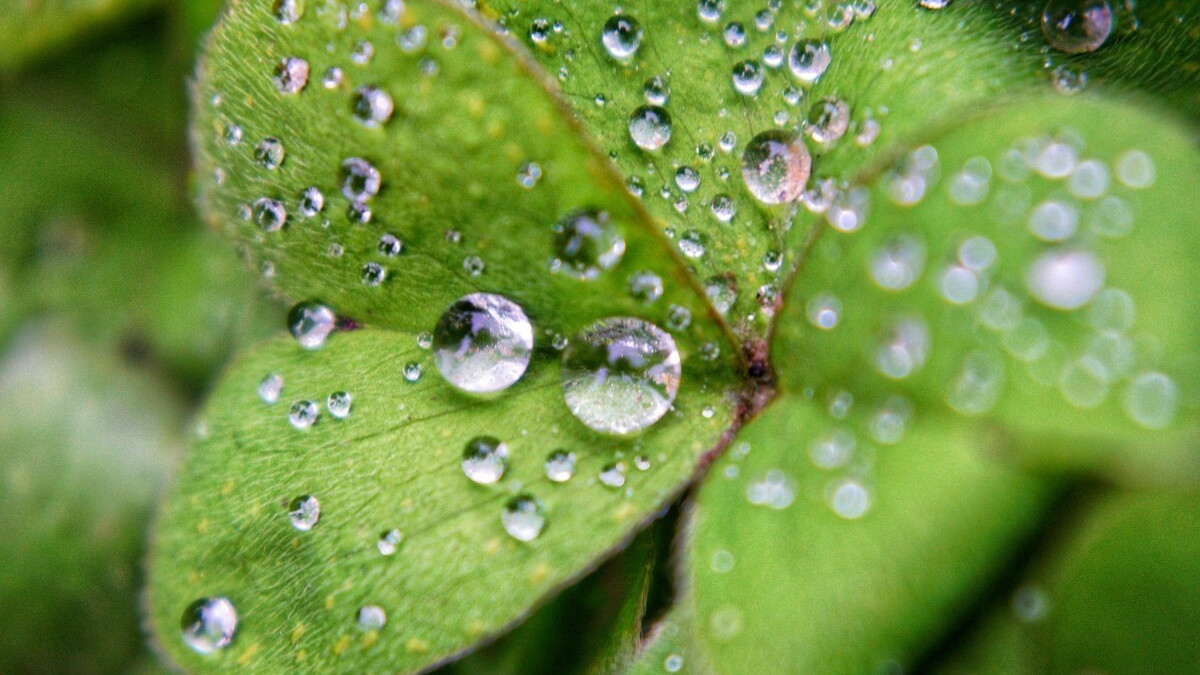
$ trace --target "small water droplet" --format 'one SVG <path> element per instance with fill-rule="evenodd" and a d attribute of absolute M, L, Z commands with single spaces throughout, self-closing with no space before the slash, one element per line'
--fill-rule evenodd
<path fill-rule="evenodd" d="M 434 361 L 439 371 L 449 384 L 463 391 L 476 394 L 489 394 L 505 389 L 517 382 L 526 371 L 532 354 L 533 342 L 532 324 L 520 306 L 499 294 L 473 293 L 457 300 L 443 313 L 433 332 Z"/>
<path fill-rule="evenodd" d="M 346 198 L 356 203 L 368 201 L 379 192 L 381 185 L 381 174 L 371 163 L 361 158 L 353 157 L 342 161 L 342 172 L 343 176 L 342 191 Z"/>
<path fill-rule="evenodd" d="M 744 95 L 753 96 L 758 93 L 764 81 L 764 75 L 761 65 L 756 61 L 751 59 L 738 62 L 733 66 L 731 74 L 733 85 L 736 91 Z"/>
<path fill-rule="evenodd" d="M 302 216 L 306 218 L 312 218 L 316 216 L 324 209 L 325 201 L 324 195 L 316 186 L 306 188 L 302 193 L 299 202 L 299 210 Z"/>
<path fill-rule="evenodd" d="M 385 610 L 380 605 L 365 605 L 358 610 L 356 619 L 359 630 L 365 631 L 380 630 L 387 624 L 387 618 Z"/>
<path fill-rule="evenodd" d="M 829 501 L 830 508 L 839 516 L 845 519 L 850 520 L 861 518 L 869 510 L 871 503 L 869 491 L 859 481 L 848 479 L 835 484 L 830 492 Z"/>
<path fill-rule="evenodd" d="M 310 350 L 317 349 L 323 346 L 327 338 L 336 326 L 336 317 L 330 308 L 317 302 L 305 302 L 296 305 L 289 312 L 287 319 L 289 330 L 301 347 Z"/>
<path fill-rule="evenodd" d="M 278 200 L 266 198 L 260 198 L 254 204 L 252 210 L 252 216 L 259 226 L 266 232 L 275 232 L 283 228 L 287 219 L 287 211 L 283 204 Z"/>
<path fill-rule="evenodd" d="M 557 271 L 561 272 L 582 280 L 591 280 L 597 278 L 601 272 L 611 269 L 619 263 L 625 252 L 625 241 L 615 223 L 611 222 L 608 212 L 591 210 L 580 210 L 571 213 L 557 222 L 553 228 L 555 235 L 553 242 Z"/>
<path fill-rule="evenodd" d="M 315 496 L 305 495 L 296 498 L 290 503 L 288 515 L 292 526 L 297 530 L 306 532 L 311 530 L 320 520 L 320 504 Z"/>
<path fill-rule="evenodd" d="M 828 44 L 823 41 L 814 39 L 801 39 L 791 49 L 788 56 L 789 68 L 795 77 L 804 83 L 811 84 L 818 81 L 832 63 L 832 55 Z"/>
<path fill-rule="evenodd" d="M 624 462 L 614 462 L 604 466 L 598 476 L 598 481 L 606 487 L 615 488 L 619 488 L 624 486 L 626 482 L 626 468 Z"/>
<path fill-rule="evenodd" d="M 280 375 L 276 373 L 272 373 L 265 376 L 261 381 L 257 389 L 257 393 L 262 401 L 268 404 L 273 404 L 278 401 L 284 385 L 284 378 Z"/>
<path fill-rule="evenodd" d="M 326 402 L 327 409 L 334 418 L 341 419 L 347 418 L 351 410 L 352 404 L 352 397 L 350 393 L 343 391 L 337 391 L 329 395 Z"/>
<path fill-rule="evenodd" d="M 276 0 L 274 7 L 274 15 L 278 22 L 284 25 L 291 25 L 298 21 L 304 15 L 304 0 Z"/>
<path fill-rule="evenodd" d="M 837 297 L 826 292 L 818 294 L 809 300 L 806 307 L 808 319 L 813 326 L 826 331 L 833 330 L 839 323 L 842 311 L 842 303 Z"/>
<path fill-rule="evenodd" d="M 231 601 L 225 597 L 218 596 L 198 599 L 189 605 L 184 611 L 181 618 L 181 633 L 183 641 L 193 650 L 201 654 L 209 654 L 229 646 L 232 642 L 238 627 L 238 618 L 236 610 Z"/>
<path fill-rule="evenodd" d="M 1084 306 L 1103 288 L 1105 277 L 1104 265 L 1088 251 L 1048 251 L 1034 261 L 1026 275 L 1026 287 L 1034 298 L 1048 307 L 1066 311 L 1074 310 Z"/>
<path fill-rule="evenodd" d="M 579 333 L 563 353 L 562 367 L 563 389 L 567 405 L 574 416 L 591 429 L 608 434 L 627 435 L 643 430 L 662 418 L 670 408 L 678 390 L 681 374 L 680 355 L 671 336 L 653 324 L 636 318 L 611 318 L 595 322 Z"/>
<path fill-rule="evenodd" d="M 1179 403 L 1179 394 L 1178 387 L 1172 379 L 1160 372 L 1147 372 L 1135 376 L 1126 389 L 1122 403 L 1126 414 L 1137 424 L 1151 430 L 1167 429 L 1174 421 Z"/>
<path fill-rule="evenodd" d="M 382 533 L 377 541 L 377 548 L 380 554 L 386 556 L 391 556 L 395 554 L 403 540 L 403 535 L 398 529 L 391 529 Z"/>
<path fill-rule="evenodd" d="M 632 17 L 621 15 L 616 15 L 608 19 L 604 25 L 601 36 L 602 43 L 607 53 L 613 58 L 619 61 L 626 61 L 632 58 L 640 47 L 643 37 L 643 32 L 639 23 Z"/>
<path fill-rule="evenodd" d="M 1113 11 L 1107 0 L 1050 0 L 1046 6 L 1042 16 L 1041 28 L 1047 43 L 1055 50 L 1070 54 L 1081 54 L 1095 51 L 1104 45 L 1113 30 Z"/>
<path fill-rule="evenodd" d="M 746 498 L 752 505 L 765 506 L 775 510 L 782 510 L 791 505 L 795 497 L 795 484 L 780 469 L 771 469 L 760 480 L 750 483 L 746 490 Z"/>
<path fill-rule="evenodd" d="M 394 257 L 399 255 L 403 252 L 404 248 L 403 242 L 399 238 L 394 235 L 389 233 L 385 233 L 380 237 L 377 248 L 380 254 L 389 257 Z"/>
<path fill-rule="evenodd" d="M 280 92 L 286 95 L 293 95 L 304 89 L 308 82 L 310 69 L 309 64 L 306 60 L 294 57 L 289 57 L 281 60 L 277 65 L 274 77 L 275 86 Z"/>
<path fill-rule="evenodd" d="M 850 123 L 850 109 L 846 102 L 836 97 L 827 97 L 816 102 L 808 114 L 806 130 L 808 134 L 815 142 L 826 145 L 831 144 L 841 138 L 848 131 Z"/>
<path fill-rule="evenodd" d="M 650 304 L 658 300 L 663 295 L 663 281 L 658 275 L 650 271 L 640 271 L 631 276 L 628 283 L 628 289 L 632 298 L 644 304 Z"/>
<path fill-rule="evenodd" d="M 629 118 L 628 129 L 631 139 L 641 149 L 651 151 L 660 149 L 670 141 L 673 130 L 671 118 L 665 109 L 651 105 L 647 105 L 636 108 Z"/>
<path fill-rule="evenodd" d="M 293 403 L 289 411 L 288 420 L 294 428 L 302 430 L 310 428 L 316 423 L 319 417 L 319 406 L 314 402 L 306 400 L 301 400 Z"/>
<path fill-rule="evenodd" d="M 748 142 L 743 152 L 741 163 L 742 175 L 747 188 L 754 197 L 765 204 L 776 204 L 792 202 L 800 198 L 808 182 L 812 166 L 812 157 L 802 139 L 794 134 L 781 130 L 770 130 L 758 134 Z"/>
<path fill-rule="evenodd" d="M 480 436 L 470 440 L 466 445 L 463 452 L 461 465 L 464 473 L 471 481 L 481 485 L 489 485 L 498 482 L 503 476 L 507 466 L 508 449 L 506 444 L 491 436 Z"/>
<path fill-rule="evenodd" d="M 542 170 L 540 165 L 535 162 L 525 162 L 519 169 L 517 176 L 518 185 L 526 189 L 534 189 L 542 176 Z"/>
<path fill-rule="evenodd" d="M 1153 185 L 1156 179 L 1156 167 L 1152 158 L 1147 154 L 1139 150 L 1133 150 L 1125 153 L 1118 158 L 1116 166 L 1118 179 L 1126 186 L 1133 189 L 1145 189 Z"/>
<path fill-rule="evenodd" d="M 501 520 L 504 528 L 509 535 L 518 541 L 529 542 L 540 536 L 546 526 L 547 518 L 543 507 L 537 499 L 527 494 L 523 494 L 514 497 L 506 503 L 501 515 Z"/>
<path fill-rule="evenodd" d="M 572 452 L 560 449 L 552 452 L 547 457 L 544 464 L 545 474 L 549 480 L 558 483 L 562 483 L 570 480 L 574 475 L 576 469 L 577 461 L 575 454 Z"/>
<path fill-rule="evenodd" d="M 263 167 L 269 170 L 274 170 L 279 168 L 285 160 L 286 154 L 285 150 L 281 142 L 277 138 L 269 137 L 262 140 L 255 149 L 255 158 Z"/>
<path fill-rule="evenodd" d="M 373 128 L 384 125 L 392 118 L 394 111 L 394 102 L 392 97 L 385 91 L 374 85 L 359 86 L 355 91 L 353 99 L 353 118 L 365 126 Z"/>

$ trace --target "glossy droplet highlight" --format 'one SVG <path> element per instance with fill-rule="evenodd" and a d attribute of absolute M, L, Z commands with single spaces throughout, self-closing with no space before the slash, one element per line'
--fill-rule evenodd
<path fill-rule="evenodd" d="M 554 225 L 555 270 L 582 280 L 596 279 L 601 272 L 612 268 L 619 263 L 625 253 L 625 242 L 618 228 L 604 211 L 582 210 L 569 214 Z"/>
<path fill-rule="evenodd" d="M 564 350 L 562 363 L 563 391 L 568 408 L 583 424 L 598 432 L 619 435 L 633 434 L 651 426 L 666 414 L 675 399 L 681 376 L 680 356 L 672 336 L 653 324 L 636 318 L 611 318 L 595 322 L 579 333 Z"/>
<path fill-rule="evenodd" d="M 434 361 L 439 371 L 448 383 L 465 392 L 483 394 L 498 392 L 516 383 L 526 371 L 532 354 L 533 342 L 533 325 L 519 305 L 498 294 L 473 293 L 457 300 L 443 313 L 433 332 Z"/>
<path fill-rule="evenodd" d="M 489 485 L 498 482 L 503 476 L 507 466 L 508 450 L 507 445 L 495 437 L 487 436 L 480 436 L 470 440 L 464 448 L 461 465 L 464 473 L 471 481 L 481 485 Z"/>
<path fill-rule="evenodd" d="M 192 603 L 184 610 L 181 620 L 181 633 L 183 641 L 192 649 L 201 654 L 209 654 L 229 646 L 235 636 L 238 625 L 238 617 L 235 607 L 228 598 L 218 596 L 199 599 Z"/>
<path fill-rule="evenodd" d="M 501 515 L 502 524 L 507 533 L 516 540 L 526 542 L 532 541 L 541 535 L 546 525 L 546 515 L 541 503 L 531 495 L 523 494 L 513 498 L 506 503 Z"/>
<path fill-rule="evenodd" d="M 799 199 L 807 185 L 812 166 L 812 157 L 802 139 L 796 135 L 782 130 L 769 130 L 759 134 L 749 141 L 743 152 L 741 166 L 743 179 L 747 188 L 754 197 L 764 204 L 790 203 Z"/>

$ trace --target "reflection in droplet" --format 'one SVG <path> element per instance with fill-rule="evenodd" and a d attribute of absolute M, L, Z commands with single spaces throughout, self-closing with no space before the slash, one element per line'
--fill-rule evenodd
<path fill-rule="evenodd" d="M 238 626 L 238 616 L 235 608 L 228 598 L 219 596 L 198 599 L 184 610 L 181 619 L 181 633 L 183 641 L 192 649 L 201 654 L 208 654 L 229 646 L 235 636 Z"/>
<path fill-rule="evenodd" d="M 434 361 L 439 371 L 449 384 L 465 392 L 483 394 L 498 392 L 516 383 L 526 371 L 531 358 L 533 346 L 533 327 L 520 306 L 500 295 L 485 293 L 473 293 L 459 299 L 444 312 L 433 331 Z"/>

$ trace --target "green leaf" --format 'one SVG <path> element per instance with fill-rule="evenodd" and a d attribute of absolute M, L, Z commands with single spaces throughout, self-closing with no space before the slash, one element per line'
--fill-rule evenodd
<path fill-rule="evenodd" d="M 1194 235 L 1195 211 L 1185 198 L 1200 175 L 1200 159 L 1189 132 L 1162 116 L 1129 104 L 1057 98 L 1007 105 L 932 137 L 888 171 L 863 175 L 870 213 L 860 231 L 844 233 L 828 227 L 813 238 L 807 258 L 790 289 L 774 345 L 774 362 L 786 389 L 829 397 L 845 394 L 877 406 L 893 395 L 903 397 L 919 410 L 953 410 L 995 433 L 995 451 L 1039 467 L 1087 469 L 1128 480 L 1195 480 L 1200 463 L 1195 448 L 1200 390 L 1194 346 L 1200 328 L 1194 311 L 1200 290 L 1193 282 L 1200 242 Z M 1057 157 L 1078 168 L 1057 179 Z"/>
<path fill-rule="evenodd" d="M 175 456 L 181 409 L 159 383 L 131 372 L 57 323 L 26 324 L 6 347 L 0 366 L 0 476 L 4 486 L 4 535 L 0 539 L 0 604 L 13 609 L 0 616 L 0 671 L 7 673 L 61 672 L 83 674 L 124 672 L 148 658 L 140 625 L 137 596 L 141 583 L 141 560 L 151 508 Z"/>
<path fill-rule="evenodd" d="M 823 402 L 787 394 L 742 430 L 728 454 L 716 463 L 695 501 L 683 570 L 696 618 L 693 640 L 716 672 L 727 674 L 769 672 L 864 673 L 895 663 L 904 668 L 963 612 L 972 597 L 1005 562 L 1009 550 L 1032 530 L 1053 491 L 1044 483 L 998 468 L 980 458 L 988 439 L 961 420 L 920 412 L 901 422 L 902 439 L 884 448 L 871 439 L 872 415 L 861 407 L 827 409 Z"/>
<path fill-rule="evenodd" d="M 155 0 L 0 0 L 0 74 L 13 70 L 37 55 L 65 46 L 103 25 L 137 13 L 154 4 Z"/>
<path fill-rule="evenodd" d="M 716 444 L 731 417 L 719 394 L 694 390 L 676 400 L 676 409 L 638 440 L 606 440 L 585 429 L 563 405 L 557 366 L 537 358 L 523 380 L 495 401 L 468 400 L 439 378 L 413 334 L 365 329 L 334 336 L 322 350 L 304 353 L 291 339 L 270 343 L 244 358 L 218 386 L 202 417 L 205 433 L 185 459 L 178 482 L 166 500 L 157 526 L 149 586 L 151 622 L 165 652 L 191 672 L 206 672 L 242 665 L 259 672 L 412 672 L 427 668 L 502 630 L 625 541 L 692 477 L 699 458 Z M 180 636 L 181 615 L 195 599 L 223 595 L 236 606 L 241 624 L 230 648 L 206 657 L 189 650 Z M 506 442 L 511 457 L 504 479 L 494 486 L 475 485 L 464 476 L 461 462 L 466 442 L 485 434 Z M 543 533 L 526 544 L 508 536 L 500 518 L 507 502 L 520 493 L 539 499 L 547 517 Z M 354 404 L 342 421 L 324 411 L 316 425 L 302 432 L 289 425 L 289 405 L 303 399 L 323 405 L 328 394 L 349 391 Z M 559 447 L 576 453 L 576 477 L 560 485 L 547 480 L 543 467 L 546 456 Z M 289 503 L 306 494 L 318 498 L 321 516 L 311 531 L 297 531 L 289 521 Z M 368 603 L 384 607 L 390 620 L 378 633 L 357 628 L 355 612 Z M 258 384 L 270 372 L 283 376 L 282 398 L 272 406 L 259 399 Z M 597 483 L 598 473 L 613 461 L 621 461 L 627 482 L 618 490 Z M 382 532 L 395 528 L 404 536 L 394 556 L 382 556 L 376 546 Z M 405 382 L 400 373 L 411 361 L 427 371 L 416 383 Z"/>
<path fill-rule="evenodd" d="M 938 672 L 948 673 L 1189 672 L 1200 657 L 1194 637 L 1200 594 L 1194 582 L 1200 557 L 1200 523 L 1195 492 L 1103 494 L 1079 517 L 1071 520 L 1071 533 L 1042 552 L 1028 576 L 996 607 L 982 627 Z"/>
<path fill-rule="evenodd" d="M 565 112 L 545 77 L 507 42 L 462 13 L 429 0 L 407 3 L 402 18 L 389 23 L 370 12 L 339 27 L 341 14 L 315 2 L 297 23 L 283 25 L 273 17 L 269 0 L 235 2 L 214 33 L 199 74 L 195 131 L 202 205 L 208 218 L 245 245 L 252 260 L 270 266 L 279 291 L 294 300 L 320 298 L 357 323 L 416 332 L 429 330 L 451 301 L 476 290 L 500 291 L 518 303 L 545 329 L 569 336 L 597 317 L 634 314 L 664 326 L 676 306 L 694 318 L 691 330 L 680 334 L 681 348 L 692 352 L 708 341 L 732 353 L 696 287 L 644 211 Z M 547 270 L 556 255 L 554 224 L 583 208 L 605 213 L 624 240 L 624 254 L 596 279 L 587 281 Z M 357 157 L 370 163 L 382 177 L 377 196 L 363 190 L 371 222 L 353 222 L 345 162 Z M 375 86 L 396 107 L 387 122 L 368 125 L 355 119 L 356 91 Z M 296 94 L 283 94 L 274 82 L 282 59 L 303 58 L 309 76 Z M 653 272 L 663 283 L 662 297 L 647 308 L 626 290 L 632 274 Z M 263 231 L 254 204 L 276 199 L 288 214 L 281 230 Z M 271 170 L 256 158 L 257 147 L 267 138 L 278 138 L 284 153 L 279 167 Z M 300 208 L 301 194 L 312 186 L 324 195 L 323 212 L 307 219 Z M 387 233 L 401 239 L 405 251 L 391 258 L 380 251 L 380 238 Z M 523 188 L 517 176 L 528 163 L 537 163 L 541 177 L 531 189 Z M 382 265 L 387 279 L 375 286 L 363 282 L 365 264 Z M 329 90 L 321 81 L 331 66 L 344 69 L 342 83 Z M 280 214 L 264 218 L 274 230 Z"/>

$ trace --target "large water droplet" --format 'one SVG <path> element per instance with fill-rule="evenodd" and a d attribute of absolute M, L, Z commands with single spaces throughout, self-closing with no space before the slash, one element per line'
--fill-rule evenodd
<path fill-rule="evenodd" d="M 507 466 L 508 449 L 506 444 L 491 436 L 480 436 L 470 440 L 464 448 L 461 465 L 466 476 L 475 483 L 482 485 L 489 485 L 498 482 L 503 476 Z"/>
<path fill-rule="evenodd" d="M 641 45 L 643 34 L 641 26 L 633 17 L 618 15 L 607 20 L 603 27 L 601 38 L 602 44 L 609 55 L 620 61 L 625 61 L 631 59 Z"/>
<path fill-rule="evenodd" d="M 807 184 L 812 166 L 812 157 L 802 139 L 796 135 L 782 130 L 769 130 L 759 134 L 748 142 L 742 156 L 742 175 L 747 188 L 756 199 L 767 204 L 776 204 L 793 202 L 801 196 Z"/>
<path fill-rule="evenodd" d="M 595 279 L 603 271 L 610 269 L 619 263 L 625 251 L 625 242 L 618 228 L 611 220 L 607 212 L 591 210 L 581 210 L 569 214 L 554 225 L 554 250 L 556 258 L 555 269 L 574 277 L 585 280 Z"/>
<path fill-rule="evenodd" d="M 1042 16 L 1042 31 L 1048 44 L 1054 49 L 1065 53 L 1076 54 L 1092 52 L 1100 48 L 1110 36 L 1113 26 L 1113 11 L 1107 0 L 1050 0 L 1046 6 Z"/>
<path fill-rule="evenodd" d="M 628 126 L 629 134 L 635 145 L 642 149 L 651 151 L 660 149 L 670 141 L 673 129 L 670 116 L 665 109 L 657 106 L 647 105 L 638 108 L 630 115 Z"/>
<path fill-rule="evenodd" d="M 540 502 L 531 495 L 523 494 L 515 497 L 508 501 L 501 515 L 501 521 L 507 533 L 515 539 L 525 542 L 529 542 L 539 537 L 546 525 L 546 515 Z"/>
<path fill-rule="evenodd" d="M 201 654 L 208 654 L 228 646 L 232 641 L 238 626 L 237 610 L 228 598 L 218 596 L 199 599 L 188 606 L 183 613 L 181 620 L 181 635 L 185 643 L 195 651 Z"/>
<path fill-rule="evenodd" d="M 499 294 L 473 293 L 457 300 L 441 316 L 433 332 L 434 361 L 440 373 L 453 386 L 468 393 L 483 394 L 498 392 L 516 383 L 525 372 L 531 357 L 533 345 L 533 331 L 531 323 L 520 306 Z"/>
<path fill-rule="evenodd" d="M 678 390 L 681 374 L 680 356 L 670 335 L 651 323 L 635 318 L 611 318 L 595 322 L 579 333 L 564 351 L 562 370 L 564 396 L 569 410 L 589 428 L 603 433 L 625 435 L 643 430 L 662 418 L 670 408 Z"/>
<path fill-rule="evenodd" d="M 295 305 L 288 313 L 288 326 L 291 333 L 301 347 L 311 350 L 319 348 L 323 345 L 326 339 L 336 326 L 336 317 L 330 308 L 317 302 L 306 302 Z"/>
<path fill-rule="evenodd" d="M 301 531 L 310 531 L 318 522 L 320 518 L 320 505 L 318 500 L 315 496 L 305 495 L 296 498 L 289 504 L 289 520 L 295 529 Z"/>
<path fill-rule="evenodd" d="M 822 41 L 813 39 L 804 39 L 799 41 L 791 48 L 788 58 L 788 64 L 791 71 L 796 78 L 806 83 L 814 83 L 821 77 L 831 64 L 832 56 L 828 44 Z"/>

